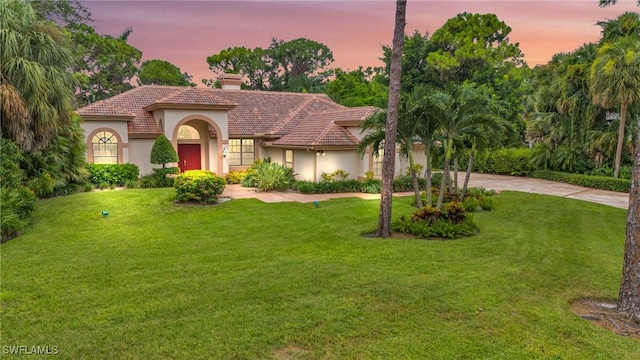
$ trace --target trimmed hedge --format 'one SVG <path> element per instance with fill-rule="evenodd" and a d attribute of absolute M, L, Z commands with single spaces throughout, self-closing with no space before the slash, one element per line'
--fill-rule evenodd
<path fill-rule="evenodd" d="M 353 180 L 355 179 L 344 180 L 322 181 L 317 183 L 308 181 L 297 181 L 294 185 L 294 190 L 304 194 L 344 193 L 354 193 L 358 192 L 369 193 L 380 193 L 382 184 L 380 179 L 369 178 L 362 180 Z M 395 179 L 393 183 L 394 192 L 406 192 L 413 191 L 413 187 L 410 176 L 402 176 Z M 420 190 L 426 190 L 426 181 L 423 177 L 418 177 L 418 181 Z"/>
<path fill-rule="evenodd" d="M 203 203 L 213 203 L 217 201 L 219 195 L 221 195 L 226 185 L 226 180 L 222 177 L 217 176 L 210 171 L 202 170 L 192 170 L 179 174 L 175 179 L 174 186 L 176 193 L 176 200 L 180 202 L 197 201 Z"/>
<path fill-rule="evenodd" d="M 124 186 L 128 183 L 138 180 L 140 173 L 139 167 L 137 165 L 129 163 L 125 164 L 97 164 L 91 163 L 86 165 L 89 172 L 89 182 L 96 186 L 108 185 L 111 186 Z"/>
<path fill-rule="evenodd" d="M 544 170 L 537 170 L 532 173 L 532 177 L 536 178 L 562 182 L 592 188 L 621 192 L 630 192 L 631 180 L 625 179 L 618 179 L 611 177 L 595 176 L 580 174 L 574 174 L 559 172 Z"/>
<path fill-rule="evenodd" d="M 516 148 L 514 149 L 502 149 L 490 152 L 488 151 L 479 155 L 475 162 L 475 169 L 482 173 L 488 173 L 517 176 L 528 176 L 533 170 L 529 163 L 530 149 L 526 148 Z"/>

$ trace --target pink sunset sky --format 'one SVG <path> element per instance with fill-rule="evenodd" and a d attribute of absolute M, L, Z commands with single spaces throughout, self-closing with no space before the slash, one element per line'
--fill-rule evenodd
<path fill-rule="evenodd" d="M 391 45 L 395 12 L 395 0 L 307 1 L 180 1 L 97 1 L 85 0 L 85 4 L 93 14 L 94 26 L 99 33 L 117 36 L 127 27 L 134 28 L 128 42 L 143 52 L 142 60 L 159 59 L 169 61 L 194 77 L 192 81 L 203 87 L 200 79 L 213 77 L 205 58 L 229 47 L 268 48 L 273 37 L 287 41 L 302 37 L 323 43 L 332 50 L 335 61 L 331 67 L 354 71 L 360 66 L 381 66 L 382 45 Z M 411 35 L 415 31 L 432 34 L 449 19 L 462 12 L 479 13 L 494 13 L 512 29 L 510 41 L 519 44 L 529 66 L 547 63 L 555 53 L 572 51 L 584 43 L 598 41 L 601 27 L 595 25 L 597 21 L 615 18 L 625 11 L 640 11 L 635 0 L 620 0 L 617 5 L 599 9 L 597 0 L 574 0 L 442 1 L 408 0 L 406 33 Z"/>

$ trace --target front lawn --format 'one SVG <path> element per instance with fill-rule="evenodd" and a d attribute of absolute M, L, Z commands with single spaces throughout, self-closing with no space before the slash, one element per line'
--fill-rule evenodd
<path fill-rule="evenodd" d="M 629 359 L 640 358 L 640 341 L 614 335 L 572 314 L 568 302 L 583 296 L 613 299 L 617 295 L 623 252 L 625 211 L 610 207 L 556 197 L 508 192 L 493 197 L 495 211 L 474 214 L 481 233 L 461 240 L 373 239 L 360 236 L 375 229 L 379 202 L 345 198 L 314 204 L 287 203 L 267 204 L 251 199 L 230 201 L 214 206 L 172 204 L 172 189 L 91 192 L 41 201 L 32 226 L 23 235 L 0 246 L 2 279 L 1 340 L 4 355 L 8 346 L 55 346 L 62 359 L 243 359 L 294 358 L 315 359 Z M 395 199 L 394 218 L 411 213 L 411 197 Z"/>

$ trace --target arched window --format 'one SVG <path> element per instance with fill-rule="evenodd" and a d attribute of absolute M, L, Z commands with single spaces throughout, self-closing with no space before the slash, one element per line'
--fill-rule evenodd
<path fill-rule="evenodd" d="M 114 133 L 107 131 L 99 131 L 92 139 L 93 162 L 97 164 L 118 164 L 118 140 Z"/>
<path fill-rule="evenodd" d="M 200 135 L 197 129 L 189 125 L 181 125 L 178 131 L 178 139 L 183 140 L 196 140 L 200 139 Z"/>

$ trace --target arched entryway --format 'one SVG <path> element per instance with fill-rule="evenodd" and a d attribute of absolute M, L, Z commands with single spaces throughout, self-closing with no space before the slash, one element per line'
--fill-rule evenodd
<path fill-rule="evenodd" d="M 219 174 L 223 174 L 224 167 L 222 147 L 228 142 L 221 138 L 221 133 L 217 124 L 207 117 L 193 115 L 184 118 L 177 123 L 173 131 L 173 142 L 179 157 L 178 167 L 183 171 L 198 169 L 208 170 Z"/>
<path fill-rule="evenodd" d="M 179 163 L 178 164 L 181 172 L 189 170 L 197 170 L 202 169 L 202 145 L 200 133 L 196 127 L 188 124 L 184 124 L 179 127 L 178 132 L 178 139 L 177 151 L 179 159 Z"/>

